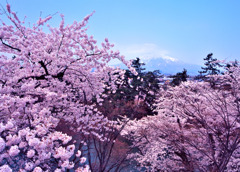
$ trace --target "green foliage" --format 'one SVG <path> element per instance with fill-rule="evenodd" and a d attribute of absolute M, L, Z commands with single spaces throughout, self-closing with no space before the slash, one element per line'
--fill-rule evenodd
<path fill-rule="evenodd" d="M 181 82 L 183 82 L 187 81 L 188 75 L 187 74 L 187 70 L 185 69 L 183 69 L 183 71 L 178 73 L 175 75 L 171 76 L 173 79 L 171 83 L 172 86 L 176 86 L 180 85 Z"/>
<path fill-rule="evenodd" d="M 144 72 L 145 68 L 142 67 L 146 64 L 145 63 L 141 63 L 140 60 L 141 59 L 137 57 L 136 60 L 134 60 L 132 61 L 132 65 L 130 66 L 134 67 L 138 74 L 141 74 L 143 70 Z"/>
<path fill-rule="evenodd" d="M 227 63 L 225 66 L 225 68 L 228 72 L 231 67 L 236 67 L 240 65 L 239 61 L 235 60 L 235 61 Z"/>
<path fill-rule="evenodd" d="M 214 75 L 219 74 L 221 73 L 220 68 L 223 67 L 218 61 L 217 63 L 217 59 L 212 57 L 214 55 L 212 53 L 208 54 L 206 58 L 203 59 L 207 62 L 204 63 L 205 67 L 201 67 L 202 69 L 202 71 L 199 71 L 200 75 Z"/>
<path fill-rule="evenodd" d="M 159 85 L 162 77 L 163 77 L 158 70 L 152 72 L 152 71 L 145 72 L 144 63 L 141 63 L 139 58 L 132 61 L 132 67 L 136 69 L 137 75 L 134 75 L 130 70 L 126 70 L 123 78 L 118 77 L 118 81 L 116 83 L 117 89 L 115 93 L 112 93 L 105 99 L 105 106 L 110 106 L 114 109 L 118 108 L 119 115 L 126 115 L 131 118 L 140 118 L 147 115 L 154 115 L 153 109 L 154 109 L 153 105 L 158 91 L 160 87 Z M 111 105 L 107 105 L 108 103 L 106 101 L 111 102 Z"/>

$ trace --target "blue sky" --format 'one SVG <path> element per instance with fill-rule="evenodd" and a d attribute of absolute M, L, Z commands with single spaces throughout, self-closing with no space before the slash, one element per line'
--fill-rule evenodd
<path fill-rule="evenodd" d="M 109 41 L 115 44 L 115 48 L 120 50 L 128 59 L 138 57 L 147 59 L 160 57 L 170 59 L 175 59 L 189 63 L 202 65 L 204 57 L 209 53 L 213 53 L 215 58 L 220 60 L 224 59 L 228 61 L 236 59 L 240 60 L 240 0 L 144 0 L 54 0 L 7 0 L 14 11 L 17 11 L 22 18 L 26 15 L 28 20 L 32 23 L 36 21 L 42 12 L 42 17 L 58 12 L 64 14 L 67 24 L 71 24 L 74 20 L 81 21 L 87 15 L 95 10 L 96 12 L 90 20 L 88 33 L 94 36 L 99 42 L 103 41 L 105 37 L 109 38 Z M 59 15 L 55 15 L 51 23 L 56 26 L 60 23 L 60 19 Z M 0 3 L 5 6 L 6 0 L 1 0 Z"/>

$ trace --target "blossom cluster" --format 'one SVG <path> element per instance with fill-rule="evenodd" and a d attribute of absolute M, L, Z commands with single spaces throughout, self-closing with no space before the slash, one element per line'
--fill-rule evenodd
<path fill-rule="evenodd" d="M 40 18 L 36 24 L 26 26 L 25 21 L 21 21 L 15 12 L 13 12 L 10 5 L 7 5 L 6 10 L 1 11 L 0 15 L 4 15 L 9 19 L 11 23 L 1 20 L 0 27 L 0 140 L 0 169 L 6 171 L 11 168 L 14 171 L 20 170 L 24 171 L 45 171 L 50 169 L 58 170 L 74 169 L 78 171 L 89 171 L 88 167 L 82 164 L 85 160 L 72 142 L 72 137 L 62 133 L 62 130 L 69 129 L 77 133 L 87 136 L 91 134 L 97 137 L 102 141 L 106 140 L 101 133 L 101 129 L 108 130 L 108 125 L 112 123 L 96 109 L 96 102 L 100 105 L 106 95 L 103 93 L 106 87 L 113 91 L 116 89 L 115 82 L 117 78 L 114 74 L 118 69 L 108 66 L 108 62 L 113 59 L 118 59 L 131 68 L 129 64 L 119 52 L 111 50 L 114 45 L 106 39 L 97 47 L 97 41 L 86 33 L 86 26 L 92 14 L 84 18 L 82 22 L 75 22 L 71 25 L 65 25 L 64 16 L 61 15 L 62 21 L 57 29 L 46 24 L 52 17 L 50 16 L 44 19 Z M 80 160 L 80 165 L 73 162 L 73 156 L 77 156 Z M 62 128 L 57 128 L 62 121 Z M 43 31 L 48 27 L 48 32 Z"/>
<path fill-rule="evenodd" d="M 145 117 L 140 120 L 130 121 L 122 133 L 133 140 L 133 147 L 137 147 L 140 151 L 132 154 L 128 157 L 135 159 L 142 167 L 146 168 L 150 171 L 164 170 L 200 171 L 239 171 L 240 165 L 239 147 L 240 143 L 239 135 L 240 127 L 240 118 L 239 114 L 240 110 L 240 65 L 230 67 L 223 75 L 215 75 L 209 76 L 211 78 L 211 83 L 207 82 L 191 81 L 186 82 L 176 87 L 170 87 L 166 90 L 161 91 L 157 104 L 157 109 L 158 115 Z"/>
<path fill-rule="evenodd" d="M 63 171 L 66 169 L 72 169 L 77 166 L 79 166 L 84 169 L 81 165 L 85 162 L 82 159 L 81 164 L 76 164 L 69 159 L 74 156 L 76 149 L 74 144 L 70 144 L 72 137 L 59 131 L 43 130 L 39 128 L 48 128 L 42 123 L 39 124 L 30 129 L 29 127 L 20 129 L 16 124 L 14 120 L 10 119 L 6 124 L 1 123 L 0 152 L 0 169 L 10 168 L 14 171 L 22 170 L 23 171 L 43 171 L 50 170 Z M 80 156 L 80 150 L 78 150 L 78 156 Z"/>

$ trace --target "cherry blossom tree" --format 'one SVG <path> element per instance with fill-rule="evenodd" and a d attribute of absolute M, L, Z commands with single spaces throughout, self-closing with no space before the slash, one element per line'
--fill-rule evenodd
<path fill-rule="evenodd" d="M 129 138 L 133 140 L 133 147 L 138 148 L 137 153 L 133 153 L 129 158 L 133 158 L 138 161 L 140 165 L 150 171 L 212 171 L 216 172 L 231 171 L 239 171 L 240 167 L 240 77 L 240 66 L 232 66 L 226 71 L 224 75 L 214 75 L 210 76 L 215 82 L 215 87 L 212 87 L 210 83 L 206 82 L 183 82 L 180 86 L 170 88 L 162 93 L 158 100 L 157 107 L 158 115 L 146 117 L 138 121 L 130 121 L 124 132 Z"/>
<path fill-rule="evenodd" d="M 34 171 L 36 172 L 49 170 L 56 171 L 64 171 L 68 169 L 72 169 L 77 166 L 79 168 L 75 171 L 89 171 L 88 166 L 80 167 L 80 165 L 84 163 L 84 156 L 80 160 L 81 151 L 75 149 L 75 145 L 71 142 L 72 137 L 65 134 L 61 132 L 52 130 L 57 123 L 57 119 L 50 116 L 49 118 L 40 119 L 36 119 L 32 122 L 34 123 L 33 127 L 21 128 L 16 125 L 16 121 L 14 119 L 10 119 L 5 125 L 1 122 L 0 153 L 0 163 L 1 161 L 0 171 Z M 78 158 L 79 160 L 75 160 Z"/>
<path fill-rule="evenodd" d="M 118 59 L 130 67 L 128 63 L 118 51 L 110 50 L 113 46 L 106 38 L 99 48 L 93 37 L 86 34 L 87 29 L 86 26 L 92 14 L 85 17 L 82 22 L 75 22 L 71 25 L 65 25 L 64 16 L 61 14 L 62 20 L 58 28 L 52 27 L 46 23 L 53 17 L 41 18 L 31 26 L 26 26 L 25 21 L 20 20 L 8 3 L 6 9 L 1 9 L 1 15 L 5 15 L 12 23 L 1 21 L 0 32 L 0 121 L 1 128 L 0 133 L 0 166 L 1 170 L 16 170 L 25 169 L 26 171 L 57 170 L 75 169 L 88 171 L 88 167 L 80 166 L 86 159 L 80 157 L 80 152 L 75 147 L 70 136 L 56 130 L 60 123 L 62 128 L 69 128 L 75 132 L 80 132 L 85 135 L 92 134 L 102 140 L 106 139 L 101 134 L 99 128 L 104 126 L 107 131 L 109 129 L 107 124 L 111 122 L 99 112 L 92 100 L 94 99 L 100 104 L 104 96 L 103 92 L 106 87 L 110 87 L 113 91 L 115 88 L 115 79 L 113 73 L 117 70 L 107 65 L 111 59 Z M 77 157 L 78 162 L 74 163 L 74 157 Z"/>
<path fill-rule="evenodd" d="M 96 172 L 108 172 L 110 171 L 119 172 L 129 167 L 129 160 L 128 162 L 127 157 L 129 150 L 129 148 L 127 144 L 121 140 L 121 136 L 120 133 L 125 126 L 124 124 L 120 126 L 119 125 L 117 121 L 114 122 L 111 122 L 112 126 L 107 125 L 109 126 L 108 130 L 104 129 L 107 127 L 102 127 L 101 130 L 102 135 L 106 138 L 104 141 L 99 140 L 99 138 L 91 134 L 86 136 L 82 136 L 84 141 L 85 139 L 86 146 L 82 146 L 86 149 L 82 149 L 82 153 L 86 158 L 87 156 L 87 160 L 90 170 Z"/>

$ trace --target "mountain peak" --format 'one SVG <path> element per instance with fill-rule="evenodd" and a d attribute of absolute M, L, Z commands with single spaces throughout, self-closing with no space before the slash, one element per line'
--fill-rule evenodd
<path fill-rule="evenodd" d="M 189 75 L 197 75 L 199 70 L 201 69 L 201 66 L 199 65 L 186 63 L 182 61 L 172 58 L 166 58 L 158 57 L 160 58 L 147 59 L 149 60 L 142 59 L 142 61 L 143 63 L 144 61 L 146 70 L 151 71 L 155 70 L 159 70 L 164 74 L 175 74 L 179 72 L 182 72 L 184 68 L 187 70 Z"/>

